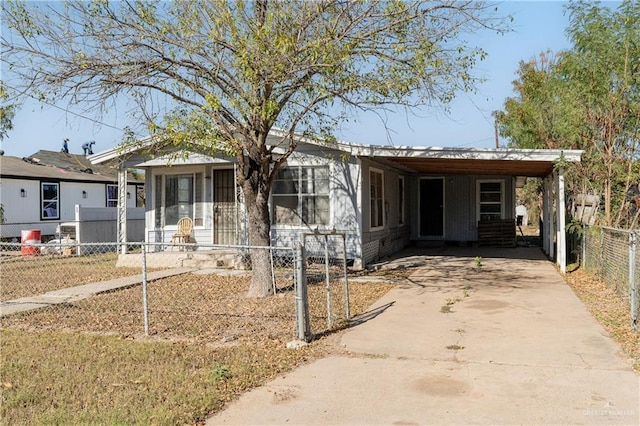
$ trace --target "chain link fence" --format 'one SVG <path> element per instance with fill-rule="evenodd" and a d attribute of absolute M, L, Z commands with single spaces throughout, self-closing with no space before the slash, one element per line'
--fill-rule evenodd
<path fill-rule="evenodd" d="M 38 244 L 0 243 L 0 328 L 14 327 L 30 330 L 50 329 L 80 332 L 117 334 L 136 337 L 149 336 L 160 339 L 229 342 L 239 339 L 252 339 L 256 333 L 292 340 L 296 335 L 295 299 L 293 289 L 293 251 L 288 248 L 268 248 L 273 266 L 272 284 L 277 296 L 264 299 L 251 299 L 246 296 L 253 271 L 239 267 L 249 267 L 247 247 L 213 246 L 199 246 L 197 251 L 190 245 L 160 246 L 148 244 L 79 244 L 62 240 L 52 244 Z"/>
<path fill-rule="evenodd" d="M 347 273 L 346 244 L 346 234 L 337 232 L 323 233 L 303 234 L 301 243 L 298 249 L 297 259 L 298 259 L 296 274 L 296 293 L 298 300 L 298 338 L 307 340 L 347 326 L 350 319 L 349 290 Z"/>
<path fill-rule="evenodd" d="M 296 339 L 299 335 L 298 330 L 308 324 L 309 338 L 344 326 L 349 318 L 348 293 L 344 236 L 331 235 L 305 238 L 307 257 L 295 259 L 296 252 L 288 247 L 261 247 L 183 244 L 113 243 L 80 243 L 67 239 L 57 239 L 48 243 L 0 243 L 0 328 L 14 327 L 30 330 L 62 330 L 80 332 L 117 334 L 136 337 L 149 336 L 161 339 L 217 342 L 224 344 L 240 339 L 251 340 L 257 335 L 267 335 L 277 339 Z M 260 279 L 270 281 L 275 297 L 251 299 L 246 296 L 253 274 L 268 274 Z M 299 311 L 294 264 L 304 264 L 307 278 L 305 305 L 309 308 L 306 313 Z M 271 266 L 270 271 L 251 267 L 250 249 L 268 250 Z M 300 318 L 307 317 L 306 323 L 299 324 Z"/>
<path fill-rule="evenodd" d="M 631 231 L 605 227 L 586 227 L 583 233 L 582 254 L 582 265 L 585 270 L 595 274 L 608 285 L 614 288 L 619 296 L 629 302 L 631 311 L 631 325 L 636 331 L 640 331 L 640 286 L 638 282 L 640 278 L 640 251 L 637 246 L 640 241 L 640 231 Z"/>

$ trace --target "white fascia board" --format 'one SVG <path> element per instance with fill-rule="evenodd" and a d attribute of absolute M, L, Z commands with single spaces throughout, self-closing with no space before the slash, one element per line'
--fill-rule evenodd
<path fill-rule="evenodd" d="M 353 155 L 368 157 L 424 158 L 443 159 L 499 160 L 540 161 L 556 161 L 564 157 L 565 160 L 571 162 L 579 162 L 584 151 L 580 150 L 557 150 L 535 149 L 479 149 L 457 148 L 423 147 L 396 147 L 374 146 L 348 145 L 342 148 Z"/>
<path fill-rule="evenodd" d="M 152 145 L 154 142 L 154 136 L 148 136 L 139 140 L 134 144 L 121 144 L 113 148 L 90 155 L 86 158 L 93 164 L 99 164 L 121 157 L 136 153 L 142 149 Z"/>
<path fill-rule="evenodd" d="M 179 158 L 168 155 L 161 156 L 150 159 L 135 165 L 138 167 L 146 167 L 169 166 L 193 165 L 208 164 L 233 164 L 233 159 L 222 157 L 213 157 L 195 153 L 190 153 L 189 158 Z"/>
<path fill-rule="evenodd" d="M 438 159 L 461 159 L 494 160 L 545 161 L 556 161 L 562 158 L 570 162 L 580 162 L 584 150 L 513 149 L 479 149 L 447 147 L 380 146 L 359 144 L 342 141 L 324 143 L 320 140 L 299 134 L 295 136 L 298 144 L 309 144 L 337 150 L 356 156 L 369 157 L 431 158 Z M 128 146 L 120 145 L 114 148 L 89 156 L 88 159 L 94 164 L 102 163 L 120 157 L 135 153 L 140 150 L 153 144 L 155 140 L 151 135 Z M 272 139 L 280 140 L 288 138 L 288 132 L 275 128 L 270 131 L 271 144 L 278 143 Z"/>

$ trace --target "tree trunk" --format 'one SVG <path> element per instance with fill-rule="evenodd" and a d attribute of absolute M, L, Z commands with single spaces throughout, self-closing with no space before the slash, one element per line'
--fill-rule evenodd
<path fill-rule="evenodd" d="M 247 212 L 247 222 L 249 241 L 250 246 L 270 247 L 270 219 L 268 202 L 270 190 L 268 168 L 269 170 L 269 161 L 259 163 L 244 156 L 243 162 L 245 166 L 238 169 L 238 177 L 243 191 Z M 250 252 L 252 276 L 248 292 L 248 297 L 267 297 L 273 293 L 271 255 L 270 250 L 251 248 Z"/>

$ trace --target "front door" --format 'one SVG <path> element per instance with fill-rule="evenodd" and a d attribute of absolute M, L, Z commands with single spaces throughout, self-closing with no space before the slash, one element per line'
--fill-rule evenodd
<path fill-rule="evenodd" d="M 419 198 L 420 197 L 419 207 L 420 227 L 420 237 L 444 237 L 444 190 L 443 186 L 444 178 L 424 178 L 420 180 Z"/>
<path fill-rule="evenodd" d="M 237 215 L 235 198 L 236 192 L 233 169 L 226 169 L 222 170 L 214 170 L 213 174 L 214 186 L 213 198 L 214 220 L 213 228 L 215 244 L 236 244 L 236 219 Z"/>

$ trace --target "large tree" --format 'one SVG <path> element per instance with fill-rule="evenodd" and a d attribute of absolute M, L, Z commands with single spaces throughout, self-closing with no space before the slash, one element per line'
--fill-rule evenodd
<path fill-rule="evenodd" d="M 640 143 L 640 19 L 640 2 L 627 0 L 615 10 L 586 2 L 572 2 L 567 6 L 570 22 L 567 33 L 573 45 L 570 49 L 555 56 L 544 54 L 537 60 L 521 63 L 514 89 L 517 96 L 506 100 L 504 112 L 498 115 L 503 135 L 509 137 L 513 146 L 532 148 L 565 148 L 584 149 L 585 153 L 574 185 L 603 194 L 604 213 L 601 224 L 617 226 L 629 226 L 632 222 L 628 214 L 631 210 L 628 192 L 638 181 L 638 163 Z"/>
<path fill-rule="evenodd" d="M 518 78 L 513 81 L 513 89 L 517 96 L 505 100 L 504 111 L 497 113 L 501 135 L 508 138 L 511 146 L 522 148 L 542 148 L 546 149 L 577 148 L 582 145 L 581 134 L 584 118 L 584 111 L 577 97 L 557 71 L 558 64 L 562 61 L 562 53 L 547 51 L 528 61 L 521 61 L 516 72 Z"/>
<path fill-rule="evenodd" d="M 592 177 L 598 177 L 603 185 L 604 203 L 604 224 L 618 226 L 623 224 L 621 215 L 613 215 L 614 208 L 620 213 L 626 210 L 625 196 L 634 178 L 637 186 L 638 175 L 633 176 L 634 164 L 638 159 L 640 119 L 640 3 L 635 0 L 626 0 L 616 9 L 602 7 L 583 1 L 570 3 L 568 9 L 570 13 L 570 25 L 567 31 L 574 47 L 568 52 L 562 65 L 561 74 L 572 83 L 571 87 L 578 95 L 586 111 L 585 127 L 589 142 L 585 148 L 592 163 Z"/>
<path fill-rule="evenodd" d="M 9 131 L 13 129 L 13 119 L 15 115 L 15 105 L 8 103 L 9 96 L 4 84 L 1 80 L 0 82 L 0 141 L 7 137 Z"/>
<path fill-rule="evenodd" d="M 149 124 L 149 129 L 161 139 L 183 148 L 196 144 L 234 156 L 238 164 L 237 180 L 246 200 L 250 243 L 255 246 L 270 245 L 270 226 L 268 200 L 273 178 L 296 147 L 295 134 L 325 136 L 356 109 L 369 110 L 395 106 L 411 108 L 447 104 L 459 90 L 471 90 L 477 81 L 470 70 L 485 52 L 468 46 L 462 36 L 484 28 L 503 29 L 494 7 L 475 1 L 326 0 L 270 1 L 185 0 L 173 2 L 144 0 L 113 2 L 96 0 L 49 5 L 8 1 L 3 3 L 3 22 L 10 30 L 2 34 L 2 61 L 12 72 L 11 84 L 42 97 L 58 100 L 63 98 L 89 109 L 103 110 L 122 94 L 139 102 L 139 112 Z M 269 281 L 254 274 L 248 294 L 261 297 L 270 293 Z M 253 270 L 271 270 L 268 255 L 262 251 L 252 251 Z M 267 136 L 274 127 L 284 130 L 278 144 L 267 144 Z M 164 101 L 173 106 L 171 112 L 151 108 Z"/>

